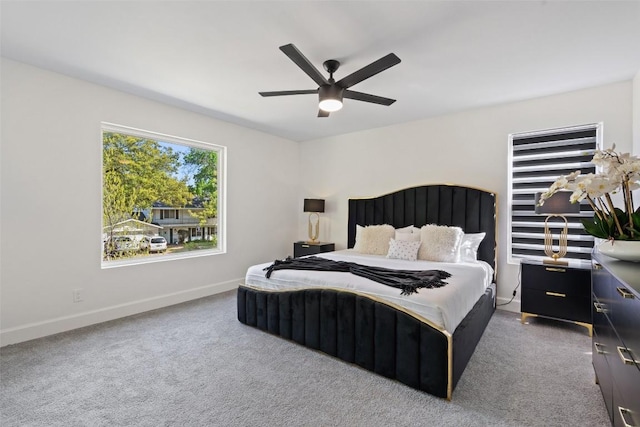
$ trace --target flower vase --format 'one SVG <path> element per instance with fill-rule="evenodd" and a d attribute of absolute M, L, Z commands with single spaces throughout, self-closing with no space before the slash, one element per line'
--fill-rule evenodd
<path fill-rule="evenodd" d="M 598 251 L 603 254 L 610 257 L 625 261 L 640 262 L 640 241 L 609 240 L 606 240 L 598 245 Z"/>

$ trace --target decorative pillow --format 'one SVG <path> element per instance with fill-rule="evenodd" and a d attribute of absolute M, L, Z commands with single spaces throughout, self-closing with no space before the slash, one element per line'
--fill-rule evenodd
<path fill-rule="evenodd" d="M 396 230 L 395 235 L 395 239 L 400 241 L 419 242 L 420 240 L 420 234 L 418 233 L 398 232 L 398 230 Z"/>
<path fill-rule="evenodd" d="M 412 233 L 414 228 L 413 225 L 409 225 L 409 226 L 398 228 L 395 229 L 396 233 Z"/>
<path fill-rule="evenodd" d="M 360 246 L 362 246 L 361 242 L 362 240 L 362 232 L 364 228 L 365 227 L 356 224 L 356 234 L 355 243 L 353 249 L 358 252 L 360 252 Z"/>
<path fill-rule="evenodd" d="M 477 254 L 479 246 L 486 235 L 483 231 L 482 233 L 465 233 L 461 241 L 459 252 L 459 258 L 460 262 L 473 262 L 477 261 Z"/>
<path fill-rule="evenodd" d="M 431 261 L 448 262 L 458 262 L 460 244 L 464 233 L 460 227 L 441 226 L 439 225 L 429 224 L 422 227 L 420 233 L 422 244 L 418 252 L 418 259 Z"/>
<path fill-rule="evenodd" d="M 421 243 L 420 241 L 406 241 L 391 239 L 389 246 L 389 250 L 387 254 L 387 258 L 407 260 L 410 261 L 415 261 L 417 258 L 417 253 Z"/>
<path fill-rule="evenodd" d="M 413 225 L 409 225 L 409 226 L 398 228 L 396 228 L 396 233 L 420 233 L 420 228 L 416 227 Z"/>
<path fill-rule="evenodd" d="M 356 226 L 356 241 L 353 249 L 361 253 L 379 255 L 386 255 L 389 250 L 389 242 L 395 235 L 395 230 L 392 225 L 385 224 L 383 225 L 373 225 L 364 227 Z"/>

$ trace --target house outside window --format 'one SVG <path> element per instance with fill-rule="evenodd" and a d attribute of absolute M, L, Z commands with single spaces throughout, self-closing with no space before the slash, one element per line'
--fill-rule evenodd
<path fill-rule="evenodd" d="M 224 252 L 224 161 L 226 150 L 223 146 L 111 124 L 103 123 L 102 129 L 103 159 L 102 186 L 103 201 L 102 254 L 102 266 L 107 267 L 212 254 Z"/>

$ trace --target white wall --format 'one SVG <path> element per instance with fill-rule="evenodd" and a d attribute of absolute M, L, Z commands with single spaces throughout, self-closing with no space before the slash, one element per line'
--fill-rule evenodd
<path fill-rule="evenodd" d="M 297 238 L 298 178 L 299 145 L 293 142 L 12 61 L 2 59 L 1 82 L 2 100 L 1 181 L 2 207 L 0 337 L 4 345 L 231 289 L 241 282 L 249 265 L 282 257 L 292 252 L 292 241 Z M 220 144 L 228 147 L 227 204 L 228 253 L 224 254 L 102 270 L 99 240 L 101 229 L 101 121 Z M 72 303 L 72 289 L 83 288 L 84 302 Z"/>
<path fill-rule="evenodd" d="M 508 301 L 517 283 L 518 266 L 506 263 L 506 220 L 509 214 L 507 195 L 508 134 L 512 133 L 591 123 L 603 122 L 605 148 L 615 142 L 619 150 L 630 151 L 632 142 L 631 128 L 632 82 L 628 81 L 569 93 L 475 110 L 393 126 L 302 143 L 300 155 L 305 171 L 301 178 L 303 194 L 326 198 L 327 211 L 322 218 L 321 240 L 336 242 L 337 248 L 346 248 L 348 198 L 370 197 L 417 185 L 440 183 L 469 185 L 493 191 L 498 194 L 498 295 L 500 301 Z M 299 216 L 299 235 L 306 235 L 306 215 Z M 505 308 L 519 312 L 519 292 L 514 302 Z"/>
<path fill-rule="evenodd" d="M 640 127 L 640 74 L 630 81 L 544 98 L 497 106 L 299 144 L 2 58 L 1 81 L 1 152 L 0 186 L 1 202 L 0 229 L 0 344 L 5 345 L 231 289 L 241 282 L 247 266 L 291 254 L 291 241 L 305 238 L 307 215 L 302 212 L 302 197 L 325 198 L 327 211 L 321 217 L 321 240 L 336 242 L 338 248 L 346 248 L 347 198 L 379 195 L 410 186 L 433 183 L 454 183 L 489 189 L 498 193 L 499 217 L 499 298 L 508 299 L 517 281 L 517 267 L 506 263 L 506 247 L 508 133 L 604 121 L 605 146 L 615 142 L 620 150 L 632 150 L 632 129 Z M 101 120 L 228 146 L 228 254 L 101 270 L 97 240 L 101 227 L 100 179 L 101 175 Z M 84 302 L 72 303 L 72 289 L 83 288 Z M 636 154 L 640 132 L 635 132 Z M 508 308 L 518 311 L 518 300 Z"/>

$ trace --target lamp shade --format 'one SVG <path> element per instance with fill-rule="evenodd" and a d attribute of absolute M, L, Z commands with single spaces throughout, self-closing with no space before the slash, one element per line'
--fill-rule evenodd
<path fill-rule="evenodd" d="M 569 191 L 559 191 L 551 196 L 551 197 L 545 200 L 543 205 L 539 207 L 539 201 L 542 193 L 536 193 L 535 198 L 535 214 L 563 214 L 580 213 L 580 203 L 570 203 L 570 195 L 573 193 Z"/>
<path fill-rule="evenodd" d="M 325 200 L 321 199 L 304 199 L 304 212 L 324 212 L 325 210 Z"/>

